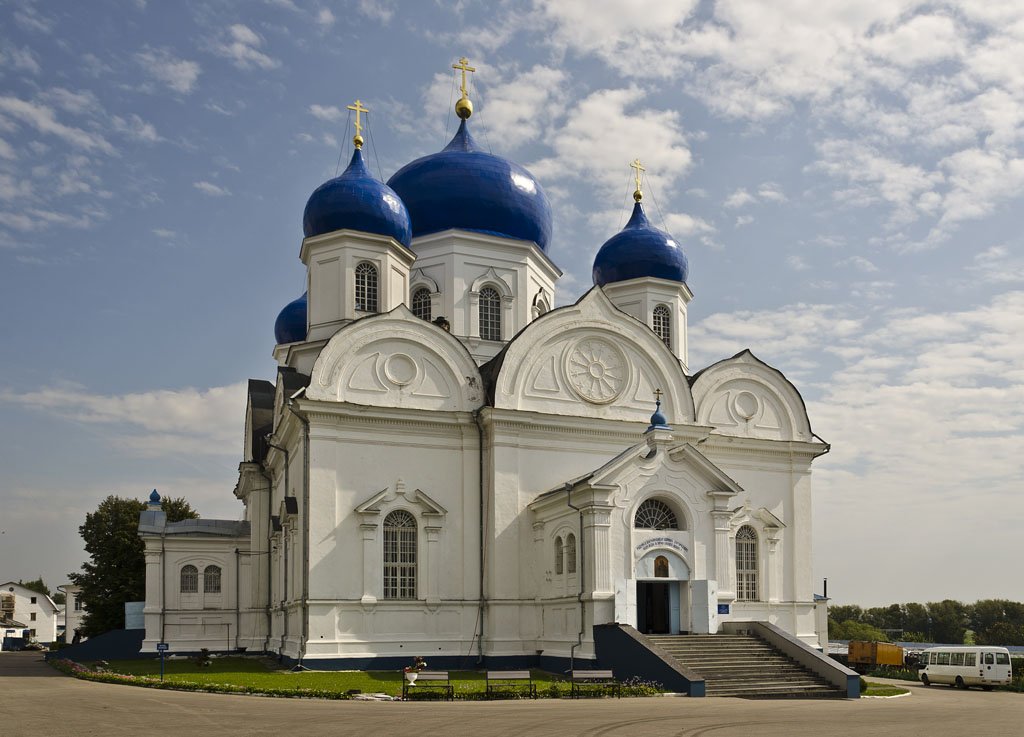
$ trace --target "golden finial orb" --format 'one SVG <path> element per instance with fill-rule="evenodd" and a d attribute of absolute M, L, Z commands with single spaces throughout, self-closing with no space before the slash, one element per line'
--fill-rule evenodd
<path fill-rule="evenodd" d="M 455 110 L 458 117 L 463 120 L 469 119 L 473 112 L 473 106 L 471 101 L 468 97 L 467 82 L 466 72 L 476 72 L 475 68 L 469 66 L 467 58 L 461 57 L 458 64 L 453 64 L 451 68 L 461 70 L 461 84 L 460 88 L 461 96 L 455 105 Z"/>

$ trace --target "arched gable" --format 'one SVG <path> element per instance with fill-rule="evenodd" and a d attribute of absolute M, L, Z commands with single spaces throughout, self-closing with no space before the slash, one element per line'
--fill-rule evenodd
<path fill-rule="evenodd" d="M 342 401 L 375 406 L 457 411 L 474 411 L 482 403 L 481 378 L 475 363 L 463 345 L 449 333 L 414 316 L 403 304 L 389 312 L 361 319 L 336 333 L 323 348 L 314 365 L 306 397 L 317 400 Z"/>
<path fill-rule="evenodd" d="M 501 363 L 494 391 L 494 407 L 499 408 L 577 416 L 648 422 L 654 407 L 654 393 L 657 388 L 664 392 L 662 409 L 670 423 L 691 423 L 694 416 L 693 402 L 688 383 L 677 359 L 647 326 L 616 308 L 599 288 L 594 287 L 574 305 L 560 308 L 539 317 L 518 334 L 498 359 Z"/>
<path fill-rule="evenodd" d="M 779 440 L 812 441 L 812 432 L 803 399 L 793 385 L 781 372 L 762 361 L 746 349 L 737 355 L 714 364 L 698 373 L 693 384 L 693 399 L 696 406 L 696 419 L 698 423 L 714 426 L 719 434 Z"/>

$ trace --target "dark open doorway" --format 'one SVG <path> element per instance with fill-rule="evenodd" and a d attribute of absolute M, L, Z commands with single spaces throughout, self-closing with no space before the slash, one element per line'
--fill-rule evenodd
<path fill-rule="evenodd" d="M 637 585 L 637 622 L 639 631 L 648 634 L 670 634 L 670 595 L 668 582 L 659 582 L 639 581 Z"/>

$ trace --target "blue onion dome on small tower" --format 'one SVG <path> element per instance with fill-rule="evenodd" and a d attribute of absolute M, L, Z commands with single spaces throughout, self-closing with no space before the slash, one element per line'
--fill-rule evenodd
<path fill-rule="evenodd" d="M 307 326 L 308 292 L 304 294 L 286 305 L 279 314 L 275 322 L 274 331 L 276 341 L 278 345 L 306 340 Z"/>
<path fill-rule="evenodd" d="M 358 99 L 354 106 L 347 107 L 356 111 L 354 150 L 350 163 L 341 175 L 324 183 L 314 191 L 307 201 L 303 218 L 304 236 L 309 237 L 345 229 L 390 236 L 407 248 L 411 241 L 411 229 L 409 211 L 393 189 L 372 176 L 365 163 L 362 152 L 363 139 L 360 134 L 361 126 L 359 114 L 367 111 Z"/>
<path fill-rule="evenodd" d="M 400 169 L 388 182 L 404 201 L 410 212 L 414 237 L 451 229 L 466 230 L 533 242 L 543 250 L 547 249 L 552 233 L 552 217 L 550 204 L 539 182 L 521 165 L 482 150 L 469 131 L 468 120 L 474 110 L 466 89 L 466 72 L 475 71 L 463 57 L 453 68 L 462 70 L 462 96 L 454 106 L 461 121 L 457 134 L 442 151 L 419 158 Z"/>
<path fill-rule="evenodd" d="M 652 277 L 685 283 L 688 275 L 688 260 L 680 245 L 666 232 L 656 228 L 649 222 L 641 202 L 643 196 L 640 186 L 640 172 L 644 170 L 637 159 L 631 164 L 637 171 L 637 186 L 634 195 L 635 202 L 632 214 L 624 229 L 607 240 L 598 252 L 593 265 L 593 281 L 597 286 L 644 277 Z"/>

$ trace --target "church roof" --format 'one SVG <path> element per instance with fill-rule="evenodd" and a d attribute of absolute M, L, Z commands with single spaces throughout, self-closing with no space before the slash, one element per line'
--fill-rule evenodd
<path fill-rule="evenodd" d="M 442 151 L 419 158 L 405 166 L 389 179 L 388 184 L 404 200 L 411 217 L 413 238 L 454 228 L 533 242 L 543 250 L 547 250 L 552 230 L 552 216 L 550 204 L 540 184 L 528 170 L 516 163 L 482 150 L 472 135 L 464 118 L 454 137 Z"/>
<path fill-rule="evenodd" d="M 651 225 L 640 201 L 636 201 L 631 217 L 624 228 L 605 242 L 595 258 L 592 274 L 594 284 L 598 286 L 637 278 L 650 277 L 685 283 L 688 276 L 688 260 L 681 247 L 669 234 Z"/>
<path fill-rule="evenodd" d="M 274 331 L 276 343 L 280 345 L 294 342 L 305 341 L 307 332 L 308 292 L 304 292 L 301 296 L 286 305 L 280 312 L 275 322 Z"/>

